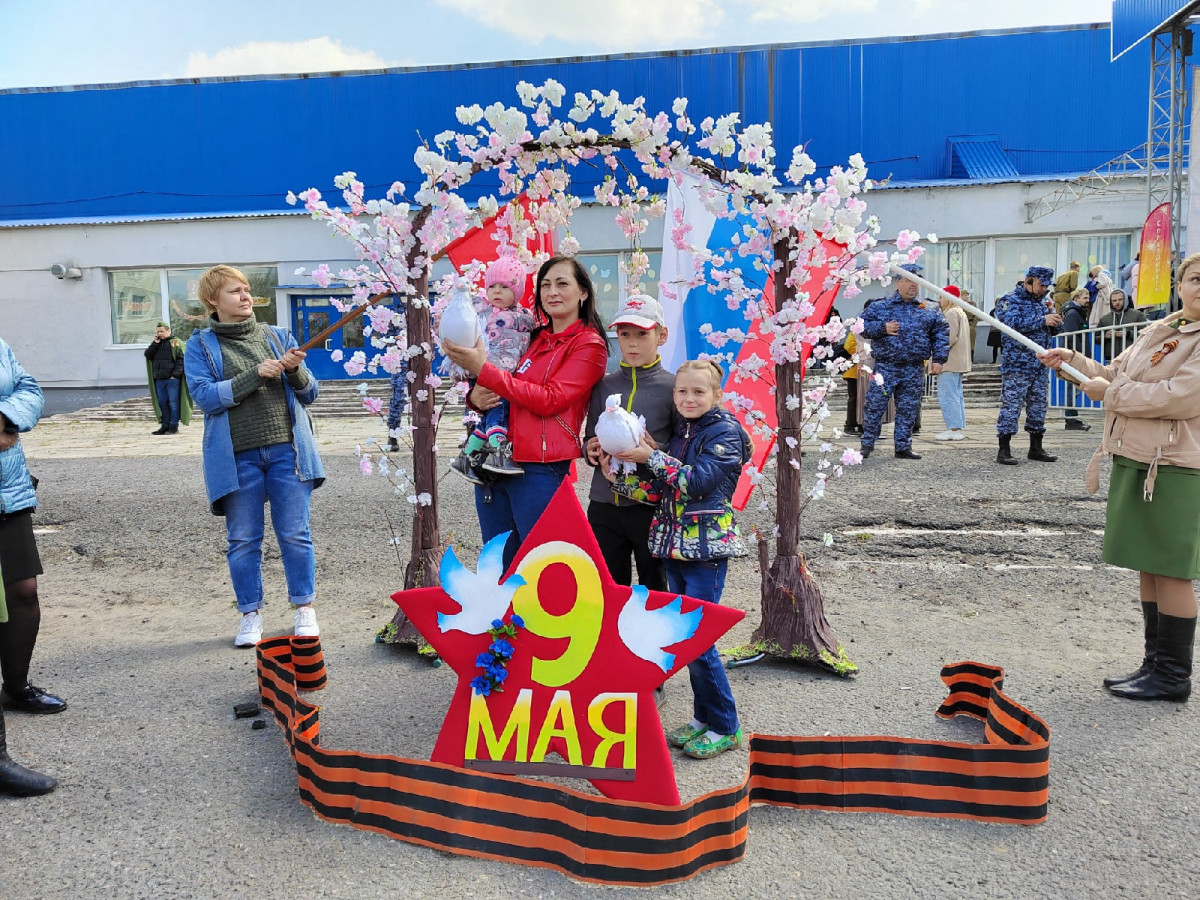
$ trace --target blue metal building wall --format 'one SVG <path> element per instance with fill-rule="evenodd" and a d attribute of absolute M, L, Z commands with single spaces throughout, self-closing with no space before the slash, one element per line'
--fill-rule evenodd
<path fill-rule="evenodd" d="M 285 209 L 285 192 L 315 186 L 327 191 L 335 174 L 352 169 L 378 192 L 394 181 L 419 182 L 411 156 L 418 140 L 456 126 L 454 106 L 516 101 L 515 84 L 555 78 L 574 91 L 617 89 L 623 98 L 645 95 L 649 110 L 669 109 L 676 96 L 688 96 L 694 120 L 740 109 L 743 122 L 773 121 L 781 167 L 786 167 L 791 147 L 803 141 L 822 168 L 841 163 L 861 151 L 874 177 L 916 181 L 950 177 L 948 135 L 995 134 L 1023 176 L 1084 173 L 1145 140 L 1148 63 L 1134 52 L 1110 64 L 1108 26 L 1083 26 L 1018 33 L 983 33 L 922 38 L 745 48 L 426 69 L 359 75 L 233 79 L 0 92 L 0 220 Z M 581 171 L 577 179 L 595 182 L 602 175 Z M 480 181 L 479 190 L 494 190 L 494 182 Z"/>

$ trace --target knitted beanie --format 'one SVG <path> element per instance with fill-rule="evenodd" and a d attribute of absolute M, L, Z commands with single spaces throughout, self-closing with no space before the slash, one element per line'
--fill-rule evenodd
<path fill-rule="evenodd" d="M 485 289 L 497 284 L 510 288 L 519 300 L 525 292 L 526 276 L 525 266 L 514 256 L 500 256 L 489 264 L 486 269 L 484 280 Z"/>

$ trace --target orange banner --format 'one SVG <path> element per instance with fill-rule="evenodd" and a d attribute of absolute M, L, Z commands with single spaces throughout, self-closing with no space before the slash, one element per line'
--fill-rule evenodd
<path fill-rule="evenodd" d="M 1142 230 L 1138 261 L 1139 265 L 1134 298 L 1137 308 L 1169 303 L 1171 287 L 1171 226 L 1170 203 L 1163 203 L 1154 209 L 1147 218 Z"/>

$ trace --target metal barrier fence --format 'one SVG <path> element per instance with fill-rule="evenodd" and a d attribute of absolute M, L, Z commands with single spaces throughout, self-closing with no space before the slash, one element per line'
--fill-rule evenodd
<path fill-rule="evenodd" d="M 1117 356 L 1136 340 L 1138 333 L 1150 322 L 1139 322 L 1059 334 L 1053 346 L 1071 348 L 1105 364 Z M 1091 400 L 1074 384 L 1048 373 L 1050 384 L 1048 403 L 1050 408 L 1071 409 L 1103 409 L 1103 403 Z"/>

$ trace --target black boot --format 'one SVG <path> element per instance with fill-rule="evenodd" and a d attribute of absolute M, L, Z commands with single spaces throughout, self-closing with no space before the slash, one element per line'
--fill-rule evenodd
<path fill-rule="evenodd" d="M 1160 612 L 1158 616 L 1158 632 L 1155 658 L 1152 670 L 1139 678 L 1109 687 L 1110 692 L 1124 698 L 1140 700 L 1167 700 L 1175 702 L 1186 702 L 1190 694 L 1196 619 L 1171 616 Z"/>
<path fill-rule="evenodd" d="M 1044 433 L 1030 433 L 1030 447 L 1026 458 L 1031 460 L 1045 462 L 1053 462 L 1057 461 L 1058 457 L 1045 452 L 1042 445 L 1043 441 Z"/>
<path fill-rule="evenodd" d="M 894 451 L 894 456 L 900 459 L 919 460 L 923 457 L 916 453 L 909 448 Z"/>
<path fill-rule="evenodd" d="M 997 463 L 1007 465 L 1018 465 L 1018 460 L 1011 454 L 1011 435 L 1002 434 L 998 436 L 999 442 L 999 448 L 997 456 Z"/>
<path fill-rule="evenodd" d="M 3 713 L 0 711 L 0 791 L 15 796 L 30 796 L 48 793 L 57 786 L 57 781 L 53 778 L 20 766 L 8 756 L 6 744 L 6 734 Z"/>
<path fill-rule="evenodd" d="M 1133 680 L 1149 673 L 1152 669 L 1156 653 L 1158 622 L 1158 608 L 1156 603 L 1141 602 L 1144 624 L 1144 631 L 1145 641 L 1144 658 L 1139 668 L 1134 672 L 1124 676 L 1108 676 L 1103 679 L 1103 683 L 1106 688 Z"/>

